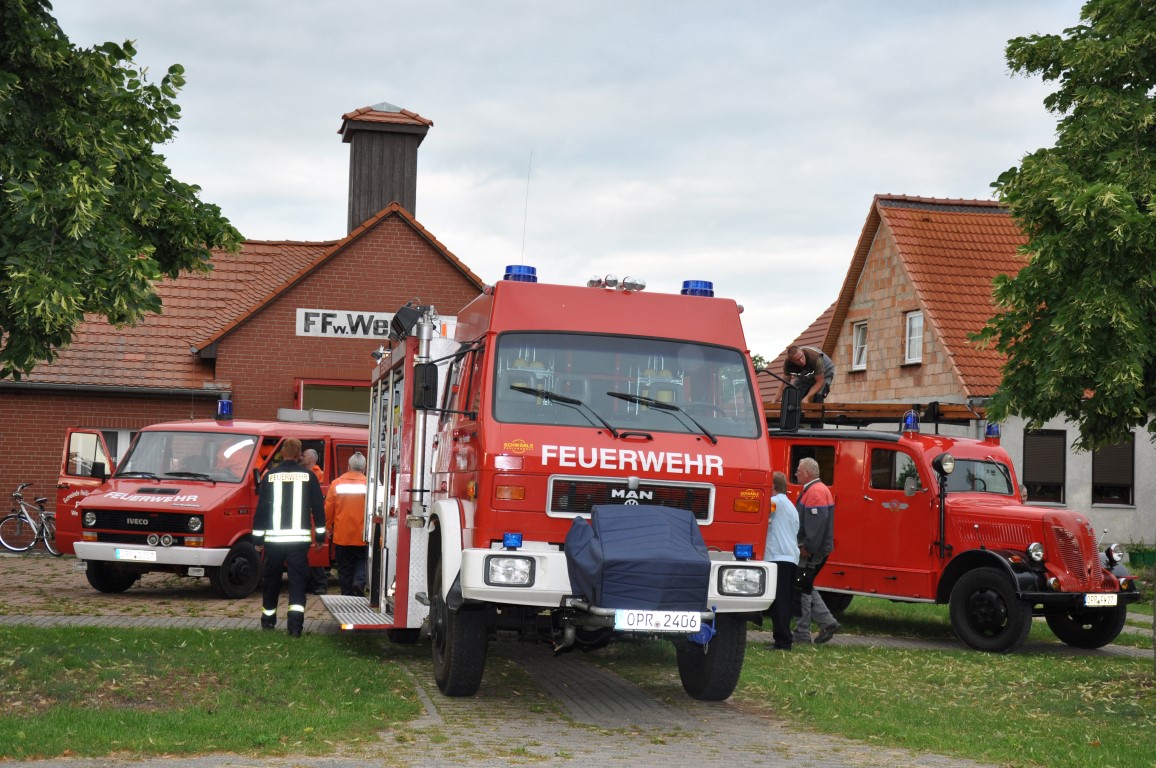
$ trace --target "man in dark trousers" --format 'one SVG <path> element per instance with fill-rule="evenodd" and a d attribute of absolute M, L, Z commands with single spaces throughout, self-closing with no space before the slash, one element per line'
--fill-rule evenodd
<path fill-rule="evenodd" d="M 834 544 L 833 529 L 834 500 L 830 489 L 820 479 L 820 467 L 815 459 L 808 457 L 800 460 L 796 470 L 796 480 L 804 486 L 796 504 L 800 522 L 798 543 L 800 552 L 798 584 L 801 612 L 793 634 L 792 643 L 812 643 L 810 628 L 812 621 L 820 625 L 820 630 L 813 640 L 817 644 L 827 643 L 839 629 L 840 625 L 824 603 L 818 591 L 814 590 L 814 580 L 825 564 Z"/>
<path fill-rule="evenodd" d="M 317 546 L 324 545 L 326 537 L 324 502 L 320 484 L 314 474 L 299 462 L 302 446 L 298 438 L 286 438 L 281 447 L 281 463 L 269 470 L 261 483 L 253 531 L 255 543 L 264 547 L 263 577 L 264 583 L 261 623 L 263 629 L 275 628 L 282 569 L 287 570 L 289 581 L 288 631 L 290 636 L 299 637 L 303 630 L 307 582 L 309 573 L 308 552 L 315 533 Z"/>

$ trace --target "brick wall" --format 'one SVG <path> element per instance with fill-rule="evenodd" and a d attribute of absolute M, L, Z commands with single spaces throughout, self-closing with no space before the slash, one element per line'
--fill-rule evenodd
<path fill-rule="evenodd" d="M 960 383 L 942 346 L 938 341 L 930 317 L 924 314 L 922 364 L 904 364 L 906 337 L 906 313 L 922 308 L 899 254 L 890 228 L 883 221 L 875 238 L 846 318 L 840 330 L 834 358 L 837 368 L 837 376 L 829 399 L 834 402 L 896 402 L 959 401 L 962 397 Z M 868 322 L 866 370 L 852 372 L 853 325 L 863 321 Z"/>

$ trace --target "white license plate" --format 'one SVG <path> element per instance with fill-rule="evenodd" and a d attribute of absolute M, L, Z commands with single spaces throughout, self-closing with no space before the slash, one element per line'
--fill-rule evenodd
<path fill-rule="evenodd" d="M 153 562 L 157 561 L 157 552 L 150 550 L 144 550 L 122 549 L 117 548 L 114 553 L 115 559 L 120 560 L 146 561 Z"/>
<path fill-rule="evenodd" d="M 1085 606 L 1117 606 L 1117 594 L 1085 594 Z"/>
<path fill-rule="evenodd" d="M 701 616 L 699 612 L 619 609 L 615 611 L 615 630 L 627 631 L 694 633 L 700 630 L 700 620 Z"/>

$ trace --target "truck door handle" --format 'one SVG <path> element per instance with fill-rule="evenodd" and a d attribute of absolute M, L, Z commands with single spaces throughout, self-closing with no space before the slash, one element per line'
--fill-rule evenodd
<path fill-rule="evenodd" d="M 875 501 L 870 497 L 866 495 L 863 496 L 865 497 L 863 497 L 865 501 L 871 502 Z"/>

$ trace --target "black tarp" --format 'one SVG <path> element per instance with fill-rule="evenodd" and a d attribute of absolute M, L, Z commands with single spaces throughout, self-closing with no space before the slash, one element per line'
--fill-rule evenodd
<path fill-rule="evenodd" d="M 694 516 L 689 511 L 654 505 L 598 505 L 593 508 L 590 523 L 580 517 L 574 520 L 565 542 L 568 568 L 572 588 L 597 607 L 701 611 L 707 609 L 706 604 L 711 566 L 708 553 Z"/>

